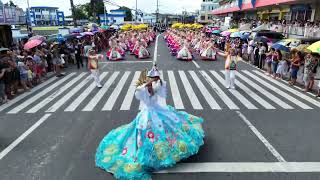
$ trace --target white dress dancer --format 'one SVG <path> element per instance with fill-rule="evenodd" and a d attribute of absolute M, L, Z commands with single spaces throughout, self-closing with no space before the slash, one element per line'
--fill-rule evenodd
<path fill-rule="evenodd" d="M 98 62 L 100 60 L 103 58 L 103 55 L 98 55 L 94 53 L 96 52 L 92 49 L 90 49 L 89 52 L 88 60 L 89 66 L 88 66 L 91 72 L 92 77 L 93 77 L 97 87 L 100 88 L 102 87 L 100 77 Z"/>
<path fill-rule="evenodd" d="M 225 66 L 225 72 L 226 88 L 229 89 L 235 89 L 236 72 L 237 70 L 237 63 L 240 59 L 236 54 L 235 52 L 231 52 L 231 54 L 228 54 L 226 59 Z"/>

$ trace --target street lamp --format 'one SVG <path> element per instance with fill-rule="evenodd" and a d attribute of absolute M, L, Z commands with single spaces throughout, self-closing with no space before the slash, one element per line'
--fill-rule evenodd
<path fill-rule="evenodd" d="M 138 14 L 137 9 L 137 0 L 136 1 L 136 8 L 135 13 L 136 17 L 135 18 L 135 23 L 137 23 Z"/>

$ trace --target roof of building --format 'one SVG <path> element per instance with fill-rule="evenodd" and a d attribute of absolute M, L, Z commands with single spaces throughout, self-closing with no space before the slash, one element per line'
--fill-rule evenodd
<path fill-rule="evenodd" d="M 54 7 L 44 6 L 33 6 L 29 8 L 34 9 L 36 8 L 39 9 L 60 9 L 58 7 Z"/>
<path fill-rule="evenodd" d="M 126 15 L 124 14 L 106 14 L 106 17 L 126 17 Z M 104 17 L 104 14 L 99 14 L 99 17 Z"/>
<path fill-rule="evenodd" d="M 116 9 L 118 10 L 110 10 L 110 12 L 126 12 L 126 10 Z"/>

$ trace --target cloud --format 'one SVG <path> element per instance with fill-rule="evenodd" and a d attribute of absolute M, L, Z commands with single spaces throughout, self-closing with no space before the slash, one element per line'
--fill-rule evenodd
<path fill-rule="evenodd" d="M 200 5 L 202 1 L 203 0 L 159 0 L 159 9 L 160 13 L 170 13 L 177 14 L 181 13 L 184 9 L 188 11 L 193 12 L 198 9 L 200 9 Z M 71 14 L 70 7 L 70 1 L 68 0 L 30 0 L 30 6 L 48 6 L 59 7 L 59 10 L 64 11 L 66 16 Z M 156 11 L 156 6 L 157 0 L 138 0 L 138 9 L 139 9 L 146 13 L 152 13 Z M 135 9 L 135 0 L 109 0 L 117 4 L 122 6 L 126 6 L 130 8 Z M 13 2 L 23 9 L 27 9 L 27 0 L 13 0 Z M 90 1 L 91 0 L 74 0 L 74 4 L 83 4 Z M 108 5 L 106 9 L 114 9 L 118 7 Z M 4 4 L 10 0 L 3 0 Z"/>

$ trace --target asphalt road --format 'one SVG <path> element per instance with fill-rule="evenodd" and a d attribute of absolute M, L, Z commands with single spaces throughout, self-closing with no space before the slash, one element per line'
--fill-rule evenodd
<path fill-rule="evenodd" d="M 236 90 L 228 90 L 224 88 L 223 81 L 224 77 L 223 73 L 224 61 L 220 58 L 215 62 L 196 60 L 192 62 L 177 61 L 174 57 L 170 56 L 164 41 L 160 35 L 157 52 L 157 63 L 159 68 L 163 73 L 164 80 L 168 81 L 168 97 L 166 103 L 205 119 L 204 127 L 206 135 L 205 144 L 200 150 L 198 154 L 182 162 L 175 168 L 155 173 L 153 179 L 160 180 L 199 180 L 279 180 L 320 180 L 320 145 L 318 137 L 320 136 L 320 101 L 309 94 L 304 94 L 300 89 L 289 87 L 286 83 L 271 79 L 256 69 L 245 63 L 239 63 L 238 81 Z M 30 92 L 17 98 L 7 105 L 0 106 L 0 180 L 99 180 L 114 179 L 113 176 L 95 167 L 94 160 L 95 151 L 101 139 L 111 130 L 123 124 L 129 123 L 139 111 L 139 102 L 132 97 L 132 84 L 140 71 L 146 68 L 151 68 L 153 59 L 137 60 L 128 54 L 126 60 L 118 62 L 101 62 L 104 87 L 100 90 L 91 85 L 93 81 L 85 70 L 69 70 L 67 76 L 61 79 L 54 78 L 37 87 Z M 150 49 L 153 55 L 154 45 Z"/>

